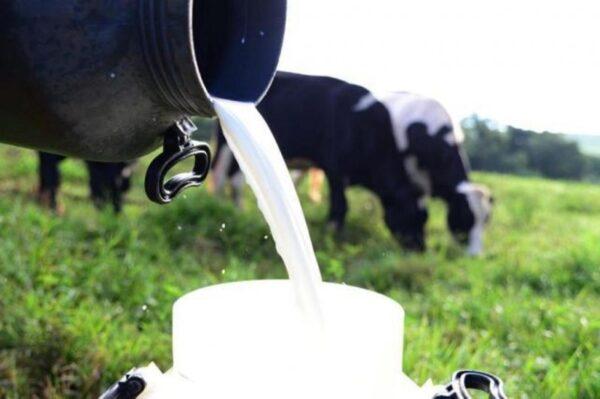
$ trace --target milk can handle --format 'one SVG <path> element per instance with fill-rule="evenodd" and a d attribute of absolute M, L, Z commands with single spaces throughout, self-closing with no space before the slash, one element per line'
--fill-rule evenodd
<path fill-rule="evenodd" d="M 503 384 L 502 380 L 494 375 L 484 372 L 469 370 L 462 370 L 455 373 L 451 383 L 445 388 L 445 392 L 437 394 L 433 399 L 473 399 L 468 391 L 470 389 L 482 391 L 488 393 L 490 399 L 508 399 L 503 389 Z"/>
<path fill-rule="evenodd" d="M 149 199 L 158 204 L 168 204 L 185 189 L 201 185 L 205 180 L 210 170 L 211 158 L 210 148 L 206 143 L 191 140 L 191 134 L 198 129 L 189 118 L 185 118 L 178 122 L 165 133 L 163 152 L 154 159 L 150 165 L 146 174 L 145 185 L 146 193 Z M 190 158 L 194 158 L 194 165 L 192 171 L 179 174 L 165 182 L 168 172 L 179 163 Z"/>

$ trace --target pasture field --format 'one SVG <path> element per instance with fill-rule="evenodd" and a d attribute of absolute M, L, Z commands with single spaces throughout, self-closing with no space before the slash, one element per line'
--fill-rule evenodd
<path fill-rule="evenodd" d="M 205 189 L 191 191 L 170 206 L 160 207 L 147 202 L 142 192 L 143 167 L 138 168 L 135 187 L 120 218 L 107 211 L 97 212 L 87 198 L 87 177 L 82 162 L 70 161 L 63 164 L 65 216 L 59 217 L 39 208 L 33 200 L 37 162 L 32 152 L 0 147 L 0 398 L 93 398 L 133 366 L 155 361 L 165 369 L 171 364 L 170 323 L 172 302 L 187 291 L 227 281 L 286 277 L 267 228 L 248 193 L 245 210 L 239 211 L 228 202 L 210 196 Z M 326 204 L 309 204 L 304 186 L 300 189 L 324 278 L 377 290 L 399 301 L 407 311 L 404 369 L 414 380 L 446 383 L 455 369 L 472 368 L 491 371 L 504 378 L 510 398 L 600 398 L 600 186 L 476 173 L 475 180 L 491 186 L 496 199 L 496 209 L 488 236 L 486 256 L 469 259 L 453 244 L 445 227 L 443 205 L 434 201 L 428 231 L 430 248 L 425 255 L 402 254 L 382 223 L 378 201 L 364 190 L 351 190 L 351 210 L 346 233 L 334 238 L 325 227 Z"/>

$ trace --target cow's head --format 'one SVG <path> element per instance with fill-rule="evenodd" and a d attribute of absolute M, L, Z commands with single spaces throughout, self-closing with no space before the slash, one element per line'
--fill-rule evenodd
<path fill-rule="evenodd" d="M 448 198 L 448 215 L 447 217 L 448 225 L 455 239 L 460 243 L 467 246 L 468 253 L 473 256 L 481 254 L 483 250 L 483 241 L 485 228 L 490 218 L 493 204 L 493 199 L 489 191 L 486 187 L 481 186 L 465 181 L 457 185 L 454 191 Z"/>
<path fill-rule="evenodd" d="M 449 126 L 445 126 L 432 136 L 426 147 L 421 150 L 421 157 L 427 161 L 426 167 L 429 172 L 432 195 L 444 199 L 448 207 L 448 225 L 455 239 L 460 243 L 467 246 L 467 250 L 470 255 L 477 255 L 483 252 L 483 239 L 485 228 L 491 216 L 493 200 L 489 190 L 485 187 L 473 184 L 468 181 L 469 169 L 468 160 L 462 145 L 462 136 L 459 128 L 457 136 L 456 129 Z"/>

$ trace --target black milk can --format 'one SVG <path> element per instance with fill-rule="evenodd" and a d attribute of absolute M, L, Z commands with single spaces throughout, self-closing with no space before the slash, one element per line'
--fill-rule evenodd
<path fill-rule="evenodd" d="M 189 115 L 213 116 L 211 99 L 216 97 L 257 103 L 265 93 L 275 72 L 282 44 L 285 24 L 286 0 L 0 0 L 0 142 L 97 161 L 119 161 L 132 159 L 149 152 L 163 143 L 165 133 L 178 129 L 184 133 L 189 129 L 184 118 Z M 173 136 L 171 148 L 185 148 L 185 144 Z"/>

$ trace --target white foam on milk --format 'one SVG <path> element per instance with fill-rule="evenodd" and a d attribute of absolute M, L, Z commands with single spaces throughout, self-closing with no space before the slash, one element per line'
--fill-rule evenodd
<path fill-rule="evenodd" d="M 292 180 L 280 150 L 269 128 L 254 104 L 220 99 L 214 99 L 214 106 L 221 123 L 226 140 L 257 199 L 258 205 L 270 228 L 279 254 L 283 260 L 295 290 L 300 307 L 309 318 L 321 322 L 322 318 L 318 292 L 322 279 L 302 208 Z"/>

